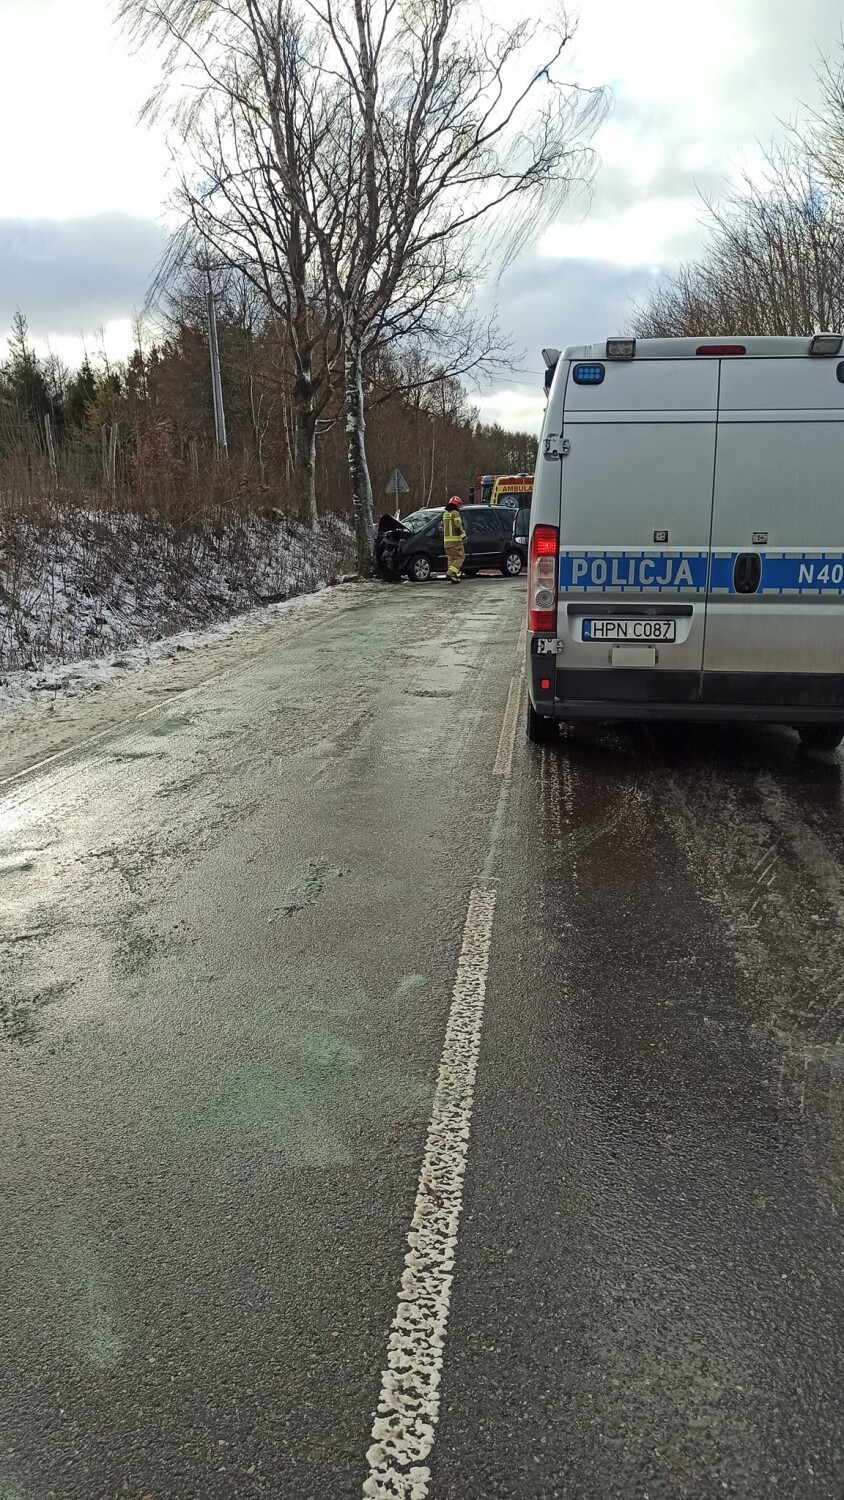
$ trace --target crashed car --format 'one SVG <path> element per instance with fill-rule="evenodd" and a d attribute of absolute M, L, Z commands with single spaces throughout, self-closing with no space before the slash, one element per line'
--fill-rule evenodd
<path fill-rule="evenodd" d="M 402 576 L 398 561 L 398 554 L 402 539 L 408 534 L 406 526 L 392 515 L 386 514 L 381 516 L 374 534 L 374 550 L 376 574 L 383 582 L 400 582 Z"/>
<path fill-rule="evenodd" d="M 437 573 L 444 574 L 447 566 L 443 536 L 443 507 L 419 509 L 398 521 L 392 516 L 382 516 L 376 532 L 375 545 L 376 570 L 383 581 L 396 582 L 404 576 L 415 582 L 425 582 Z M 464 505 L 460 512 L 466 532 L 464 574 L 471 576 L 485 569 L 498 569 L 506 576 L 515 577 L 521 573 L 525 562 L 525 549 L 514 540 L 514 510 L 485 505 Z"/>

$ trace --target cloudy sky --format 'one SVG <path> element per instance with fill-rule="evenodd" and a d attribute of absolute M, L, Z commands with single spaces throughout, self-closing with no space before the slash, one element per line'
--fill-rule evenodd
<path fill-rule="evenodd" d="M 834 50 L 843 19 L 840 0 L 585 0 L 578 0 L 579 26 L 572 58 L 572 75 L 612 89 L 614 110 L 596 139 L 601 165 L 590 210 L 574 209 L 484 295 L 499 305 L 501 323 L 527 351 L 518 379 L 503 380 L 481 397 L 483 415 L 514 425 L 536 426 L 542 411 L 540 347 L 594 339 L 625 328 L 631 304 L 663 272 L 694 251 L 701 237 L 699 190 L 717 191 L 727 177 L 758 158 L 759 144 L 777 133 L 800 101 L 811 103 L 819 51 Z M 100 328 L 111 353 L 124 352 L 162 242 L 167 159 L 163 141 L 137 122 L 141 102 L 156 80 L 152 64 L 132 57 L 114 25 L 114 0 L 0 0 L 0 332 L 8 327 L 16 306 L 24 308 L 33 334 L 73 362 L 84 344 L 95 351 Z"/>

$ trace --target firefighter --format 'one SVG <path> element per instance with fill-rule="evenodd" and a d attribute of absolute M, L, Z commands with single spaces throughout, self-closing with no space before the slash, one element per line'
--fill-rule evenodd
<path fill-rule="evenodd" d="M 444 546 L 448 565 L 446 575 L 447 580 L 454 584 L 458 583 L 462 575 L 462 570 L 465 559 L 465 531 L 460 513 L 463 501 L 457 496 L 452 496 L 445 507 L 443 517 Z"/>

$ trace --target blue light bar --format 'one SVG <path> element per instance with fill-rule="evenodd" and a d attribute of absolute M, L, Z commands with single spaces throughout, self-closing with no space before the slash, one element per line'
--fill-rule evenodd
<path fill-rule="evenodd" d="M 605 376 L 605 368 L 603 364 L 596 363 L 594 364 L 576 364 L 573 369 L 573 382 L 580 385 L 596 385 L 601 383 Z"/>

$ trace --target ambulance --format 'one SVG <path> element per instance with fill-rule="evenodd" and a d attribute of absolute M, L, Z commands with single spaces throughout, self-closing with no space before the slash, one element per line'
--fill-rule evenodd
<path fill-rule="evenodd" d="M 534 476 L 530 474 L 496 476 L 488 503 L 517 511 L 530 510 L 534 483 Z"/>
<path fill-rule="evenodd" d="M 824 332 L 813 337 L 681 338 L 637 341 L 625 338 L 545 353 L 548 398 L 535 476 L 528 555 L 528 737 L 536 742 L 551 737 L 560 721 L 586 719 L 768 722 L 793 726 L 809 749 L 832 750 L 844 739 L 844 336 Z"/>

